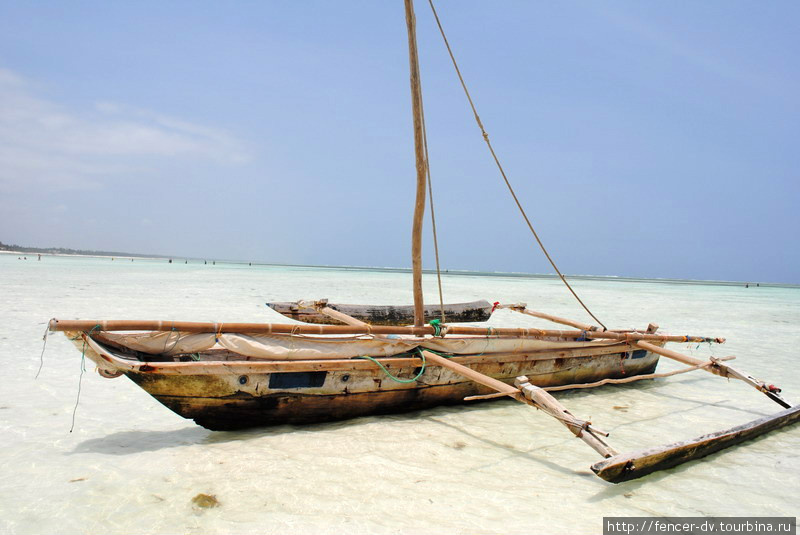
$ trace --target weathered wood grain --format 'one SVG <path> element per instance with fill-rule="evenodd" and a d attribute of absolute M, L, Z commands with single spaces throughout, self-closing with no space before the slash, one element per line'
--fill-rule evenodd
<path fill-rule="evenodd" d="M 800 419 L 800 405 L 726 430 L 703 435 L 694 439 L 655 447 L 630 453 L 620 454 L 594 464 L 591 468 L 598 476 L 607 481 L 617 483 L 645 476 L 656 471 L 673 467 L 692 460 L 698 459 L 779 428 L 794 424 Z"/>
<path fill-rule="evenodd" d="M 463 404 L 463 397 L 488 393 L 490 389 L 451 371 L 429 362 L 420 378 L 414 383 L 396 383 L 372 361 L 350 361 L 350 369 L 332 369 L 329 361 L 318 362 L 318 367 L 292 371 L 325 373 L 321 386 L 292 388 L 271 388 L 272 376 L 283 372 L 246 366 L 241 363 L 231 363 L 223 366 L 228 373 L 176 373 L 160 366 L 165 363 L 153 363 L 153 369 L 124 369 L 126 375 L 163 404 L 179 414 L 211 429 L 228 429 L 280 424 L 326 421 L 391 412 L 402 412 L 445 404 Z M 507 385 L 520 375 L 527 375 L 533 383 L 544 386 L 596 381 L 601 378 L 653 372 L 659 357 L 652 355 L 637 359 L 621 359 L 619 353 L 559 359 L 518 360 L 510 363 L 500 360 L 487 361 L 484 355 L 466 366 Z M 406 379 L 414 377 L 421 368 L 421 359 L 408 359 L 406 366 L 387 365 L 393 375 Z M 87 350 L 87 357 L 95 357 Z"/>
<path fill-rule="evenodd" d="M 412 305 L 402 306 L 346 304 L 338 304 L 326 303 L 329 309 L 340 312 L 358 320 L 374 325 L 400 326 L 414 324 L 414 309 Z M 326 324 L 337 323 L 337 319 L 342 323 L 347 323 L 343 319 L 331 317 L 316 310 L 311 306 L 302 306 L 303 301 L 298 302 L 287 302 L 265 303 L 268 307 L 289 318 L 307 323 L 318 324 Z M 486 299 L 467 303 L 444 304 L 445 314 L 449 322 L 454 323 L 477 322 L 487 321 L 491 314 L 491 305 Z M 439 317 L 441 313 L 439 305 L 424 306 L 424 317 L 426 323 Z"/>
<path fill-rule="evenodd" d="M 424 127 L 422 95 L 417 47 L 416 30 L 416 21 L 412 0 L 405 0 L 405 15 L 407 26 L 412 104 L 414 140 L 416 169 L 416 188 L 415 205 L 412 226 L 412 245 L 411 249 L 414 308 L 414 326 L 421 327 L 424 323 L 424 310 L 422 280 L 422 235 L 426 198 L 427 170 L 427 157 L 424 146 Z"/>

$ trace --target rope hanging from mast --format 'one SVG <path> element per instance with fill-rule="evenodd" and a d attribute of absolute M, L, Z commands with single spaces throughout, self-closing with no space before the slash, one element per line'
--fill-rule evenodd
<path fill-rule="evenodd" d="M 432 0 L 428 0 L 441 35 L 443 39 L 452 62 L 473 113 L 474 117 L 491 154 L 507 187 L 513 198 L 520 212 L 539 246 L 554 269 L 562 281 L 587 313 L 599 324 L 606 330 L 606 326 L 594 315 L 584 303 L 573 289 L 559 269 L 545 247 L 534 228 L 514 191 L 494 150 L 471 97 L 446 36 Z"/>
<path fill-rule="evenodd" d="M 427 138 L 422 91 L 420 91 L 420 106 L 424 151 L 426 163 L 428 194 L 430 206 L 433 239 L 437 278 L 440 307 L 440 318 L 442 323 L 446 323 L 446 321 L 442 286 L 437 231 L 432 186 L 429 157 Z"/>

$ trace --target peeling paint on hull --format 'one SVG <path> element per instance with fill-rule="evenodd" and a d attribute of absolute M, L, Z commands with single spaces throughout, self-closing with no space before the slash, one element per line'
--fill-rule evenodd
<path fill-rule="evenodd" d="M 172 411 L 211 430 L 229 430 L 283 424 L 298 424 L 338 420 L 370 415 L 404 412 L 437 406 L 463 403 L 463 397 L 490 393 L 488 389 L 437 366 L 429 366 L 415 383 L 397 383 L 378 368 L 326 371 L 321 386 L 308 385 L 291 388 L 270 388 L 275 373 L 182 375 L 153 372 L 125 372 L 128 377 Z M 652 373 L 657 366 L 658 356 L 649 352 L 642 356 L 629 353 L 620 353 L 594 356 L 526 360 L 510 362 L 490 362 L 469 364 L 472 369 L 511 384 L 516 376 L 527 375 L 532 383 L 542 387 L 594 382 L 606 378 L 616 378 Z M 392 371 L 401 378 L 414 377 L 420 369 L 408 367 Z"/>

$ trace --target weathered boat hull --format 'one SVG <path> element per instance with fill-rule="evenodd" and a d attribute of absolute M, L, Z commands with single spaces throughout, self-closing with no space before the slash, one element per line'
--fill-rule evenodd
<path fill-rule="evenodd" d="M 414 306 L 339 304 L 326 303 L 327 307 L 361 321 L 374 325 L 406 325 L 414 323 Z M 492 306 L 486 299 L 467 303 L 444 304 L 444 312 L 448 323 L 481 322 L 487 321 L 491 315 Z M 286 317 L 306 323 L 319 324 L 336 324 L 340 322 L 307 306 L 303 306 L 298 302 L 273 302 L 266 305 Z M 432 320 L 442 317 L 440 305 L 429 305 L 424 306 L 424 322 L 428 323 Z"/>
<path fill-rule="evenodd" d="M 333 366 L 328 363 L 295 363 L 291 371 L 261 371 L 256 368 L 241 367 L 234 373 L 164 373 L 157 365 L 146 371 L 129 371 L 124 374 L 174 412 L 211 430 L 229 430 L 283 424 L 299 424 L 338 420 L 370 415 L 403 412 L 438 406 L 462 403 L 465 397 L 489 393 L 488 389 L 437 366 L 428 366 L 414 383 L 397 383 L 372 362 L 360 361 L 356 369 Z M 454 358 L 477 371 L 511 384 L 516 376 L 526 375 L 539 387 L 593 382 L 607 378 L 617 378 L 654 372 L 659 356 L 645 351 L 626 351 L 619 353 L 561 358 L 541 355 L 517 356 L 513 359 L 483 358 L 477 363 L 475 357 Z M 421 370 L 417 367 L 409 366 L 404 368 L 389 368 L 398 378 L 412 378 Z"/>

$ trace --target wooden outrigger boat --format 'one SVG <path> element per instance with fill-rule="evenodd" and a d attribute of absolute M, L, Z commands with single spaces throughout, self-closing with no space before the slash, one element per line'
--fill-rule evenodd
<path fill-rule="evenodd" d="M 350 317 L 372 325 L 395 325 L 412 324 L 414 320 L 414 306 L 333 304 L 325 302 L 327 309 L 340 312 Z M 431 305 L 425 306 L 423 322 L 427 323 L 444 315 L 451 323 L 474 322 L 488 321 L 494 308 L 486 299 L 469 303 L 445 304 L 441 306 Z M 346 322 L 327 314 L 318 311 L 318 306 L 308 306 L 301 302 L 288 302 L 266 303 L 268 307 L 289 318 L 306 323 L 325 324 Z"/>
<path fill-rule="evenodd" d="M 800 419 L 800 406 L 793 406 L 780 395 L 781 390 L 726 364 L 732 357 L 702 360 L 664 348 L 667 342 L 695 342 L 724 343 L 724 339 L 701 336 L 671 336 L 659 333 L 656 324 L 641 330 L 611 330 L 530 310 L 523 304 L 473 303 L 425 308 L 422 297 L 421 230 L 426 201 L 426 188 L 430 188 L 412 0 L 404 0 L 408 32 L 417 173 L 417 192 L 412 239 L 414 308 L 330 304 L 326 301 L 267 304 L 295 322 L 285 323 L 208 323 L 160 321 L 50 320 L 49 331 L 63 331 L 106 378 L 124 375 L 176 413 L 210 429 L 223 430 L 288 423 L 306 423 L 412 410 L 470 400 L 510 397 L 534 407 L 556 419 L 604 458 L 591 467 L 604 480 L 617 483 L 704 456 Z M 605 440 L 608 434 L 570 413 L 548 391 L 591 387 L 664 377 L 699 369 L 747 383 L 785 408 L 782 412 L 734 428 L 687 441 L 620 455 Z M 465 326 L 464 322 L 483 321 L 499 307 L 571 327 L 567 330 Z M 536 241 L 542 245 L 510 186 L 472 103 L 431 0 L 431 7 L 484 138 Z M 660 356 L 680 362 L 688 367 L 666 373 L 655 373 Z M 587 312 L 596 320 L 567 282 L 548 254 L 544 251 L 559 276 Z"/>
<path fill-rule="evenodd" d="M 125 322 L 51 321 L 51 330 L 64 330 L 105 377 L 125 375 L 173 411 L 210 429 L 227 430 L 266 425 L 307 423 L 410 410 L 463 402 L 465 397 L 484 395 L 494 391 L 430 361 L 435 356 L 447 355 L 451 361 L 510 384 L 518 376 L 527 375 L 540 386 L 551 387 L 625 379 L 655 371 L 659 355 L 637 347 L 623 337 L 634 334 L 662 345 L 665 337 L 643 333 L 613 333 L 617 338 L 587 338 L 582 331 L 553 331 L 446 326 L 435 327 L 407 327 L 358 325 L 228 324 Z M 138 333 L 123 333 L 129 329 L 146 330 Z"/>

